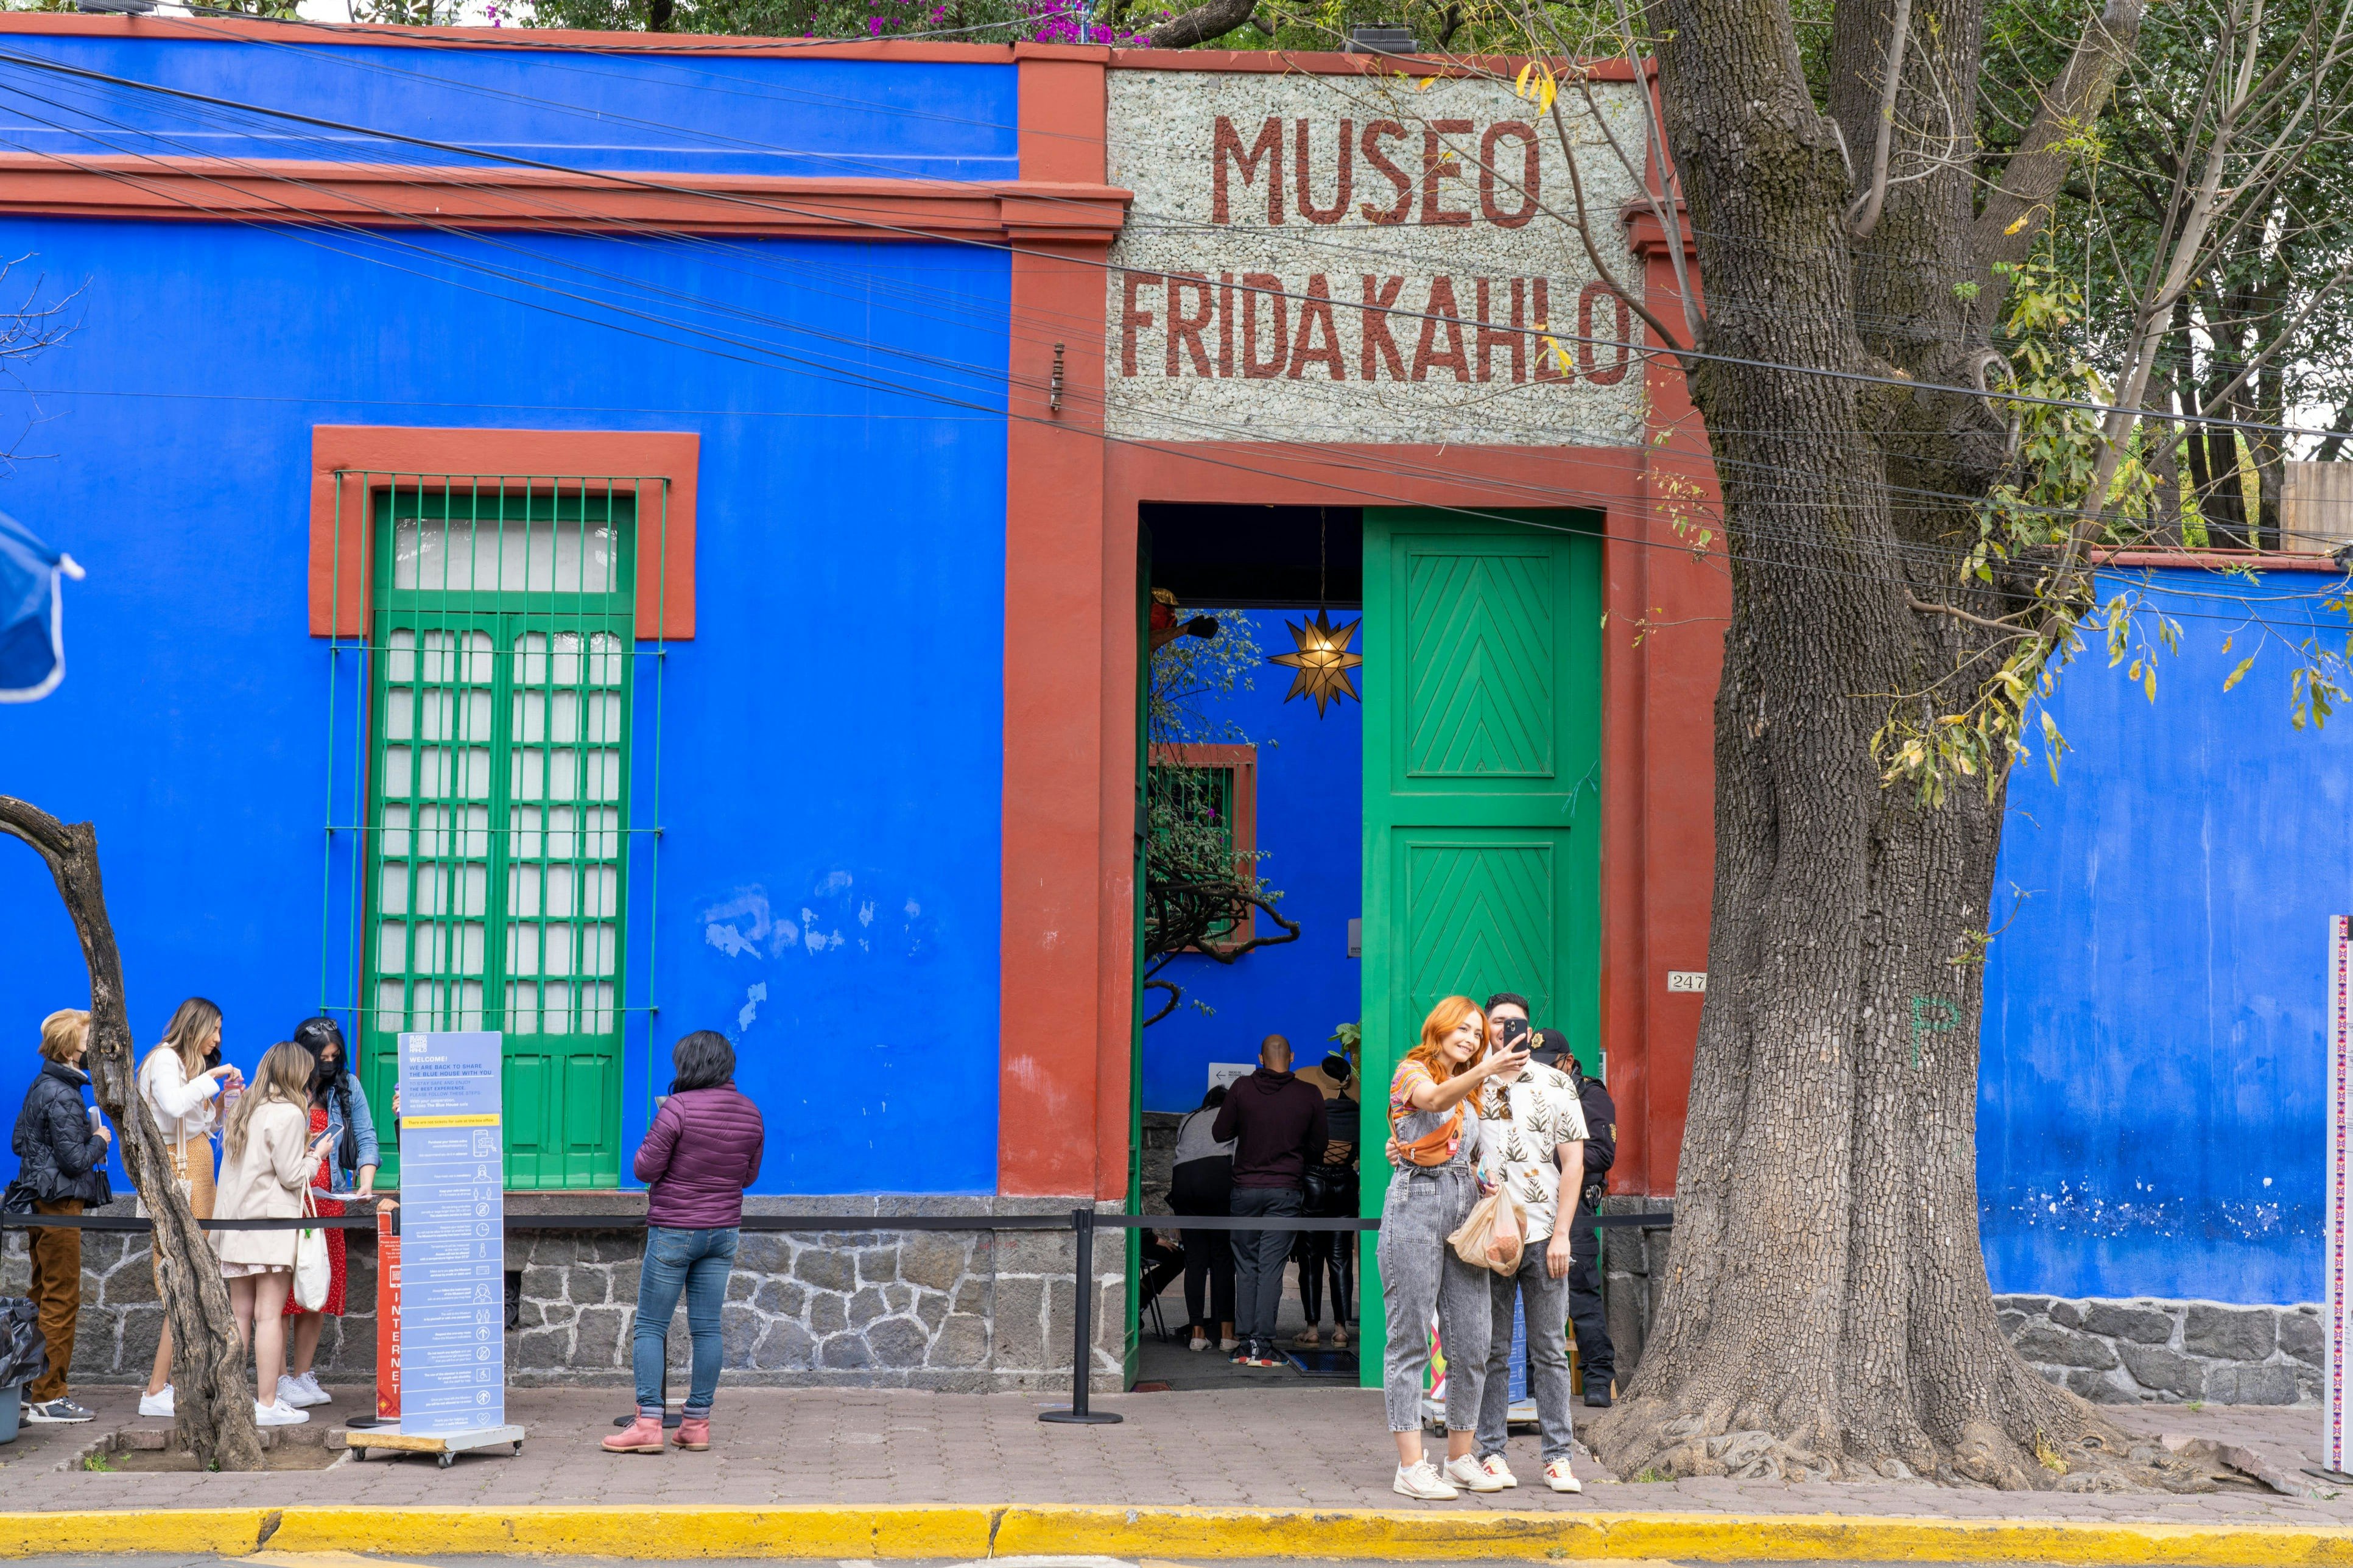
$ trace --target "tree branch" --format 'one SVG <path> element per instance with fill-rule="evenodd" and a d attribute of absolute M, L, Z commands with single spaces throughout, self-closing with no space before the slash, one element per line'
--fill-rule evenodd
<path fill-rule="evenodd" d="M 1897 96 L 1907 44 L 1911 0 L 1896 0 L 1882 83 L 1875 141 L 1870 184 L 1848 209 L 1850 237 L 1858 242 L 1868 237 L 1880 219 L 1888 185 Z"/>
<path fill-rule="evenodd" d="M 1150 46 L 1158 48 L 1187 48 L 1219 37 L 1250 20 L 1257 0 L 1208 0 L 1205 4 L 1174 16 L 1147 31 Z"/>
<path fill-rule="evenodd" d="M 2076 156 L 2073 142 L 2101 114 L 2137 43 L 2147 0 L 2107 0 L 2102 13 L 2088 23 L 2060 78 L 2047 89 L 2025 135 L 1973 226 L 1972 248 L 1978 293 L 1974 314 L 1981 331 L 1989 336 L 2000 321 L 2006 286 L 1994 265 L 2019 262 L 2030 255 Z"/>
<path fill-rule="evenodd" d="M 1911 608 L 1916 612 L 1940 614 L 1986 628 L 2014 636 L 2031 635 L 2027 629 L 2010 621 L 1992 619 L 1981 616 L 1952 605 L 1921 599 L 1907 589 L 1906 597 Z"/>
<path fill-rule="evenodd" d="M 97 1100 L 116 1128 L 127 1175 L 152 1212 L 158 1282 L 175 1342 L 175 1415 L 179 1437 L 202 1467 L 227 1471 L 259 1471 L 264 1465 L 253 1413 L 253 1392 L 223 1276 L 170 1166 L 159 1129 L 139 1100 L 133 1079 L 132 1046 L 117 948 L 104 903 L 94 828 L 88 823 L 69 826 L 26 802 L 0 795 L 0 833 L 24 841 L 44 858 L 76 930 L 90 984 L 90 1073 Z"/>

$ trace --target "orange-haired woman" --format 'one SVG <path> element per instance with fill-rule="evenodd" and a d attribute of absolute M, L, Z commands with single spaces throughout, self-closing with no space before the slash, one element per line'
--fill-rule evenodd
<path fill-rule="evenodd" d="M 1419 1044 L 1400 1062 L 1390 1086 L 1389 1120 L 1401 1159 L 1388 1189 L 1377 1251 L 1386 1305 L 1385 1406 L 1399 1458 L 1392 1489 L 1425 1500 L 1453 1499 L 1461 1487 L 1491 1491 L 1500 1487 L 1472 1458 L 1492 1318 L 1489 1275 L 1455 1257 L 1445 1240 L 1467 1217 L 1479 1194 L 1472 1157 L 1478 1120 L 1472 1101 L 1482 1080 L 1524 1065 L 1525 1050 L 1486 1056 L 1485 1018 L 1473 1000 L 1458 994 L 1440 1001 L 1424 1019 Z M 1434 1312 L 1447 1351 L 1446 1421 L 1450 1452 L 1443 1474 L 1424 1457 L 1421 1436 L 1422 1385 L 1430 1357 L 1430 1326 Z"/>

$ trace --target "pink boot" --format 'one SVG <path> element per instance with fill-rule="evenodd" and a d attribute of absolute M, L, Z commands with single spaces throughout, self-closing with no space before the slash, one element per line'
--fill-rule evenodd
<path fill-rule="evenodd" d="M 608 1453 L 641 1453 L 660 1454 L 664 1449 L 662 1423 L 659 1417 L 640 1415 L 626 1428 L 603 1440 L 602 1447 Z"/>
<path fill-rule="evenodd" d="M 706 1450 L 710 1447 L 710 1422 L 708 1417 L 690 1416 L 683 1417 L 675 1437 L 676 1445 L 682 1449 L 698 1451 Z"/>

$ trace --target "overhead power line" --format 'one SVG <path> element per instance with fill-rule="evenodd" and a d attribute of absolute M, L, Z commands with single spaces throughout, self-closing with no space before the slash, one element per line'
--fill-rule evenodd
<path fill-rule="evenodd" d="M 1029 250 L 1005 241 L 933 234 L 918 227 L 806 209 L 784 203 L 646 179 L 617 172 L 593 170 L 310 115 L 294 110 L 157 84 L 0 49 L 0 62 L 342 132 L 492 163 L 609 183 L 618 186 L 807 217 L 820 216 L 853 227 L 938 243 L 952 243 L 1068 264 L 1075 258 Z M 1630 353 L 1811 376 L 1913 392 L 2110 415 L 2123 412 L 2146 420 L 2284 436 L 2353 438 L 2353 432 L 2176 414 L 2161 409 L 2125 409 L 2116 405 L 1926 382 L 1869 372 L 1788 363 L 1696 349 L 1672 349 L 1600 335 L 1556 331 L 1546 334 L 1565 342 L 1626 350 Z M 1456 320 L 1422 311 L 1390 310 L 1384 313 L 1407 321 Z M 1304 301 L 1306 294 L 1257 287 L 1252 293 Z M 1083 263 L 1107 272 L 1137 270 L 1107 260 Z"/>

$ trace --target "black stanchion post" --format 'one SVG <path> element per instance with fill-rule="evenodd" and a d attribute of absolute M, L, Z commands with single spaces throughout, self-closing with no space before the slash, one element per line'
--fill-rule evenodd
<path fill-rule="evenodd" d="M 1073 1390 L 1071 1408 L 1042 1411 L 1038 1418 L 1043 1423 L 1092 1425 L 1119 1424 L 1124 1419 L 1119 1414 L 1093 1412 L 1089 1407 L 1092 1354 L 1094 1212 L 1090 1205 L 1072 1212 L 1075 1246 Z"/>

